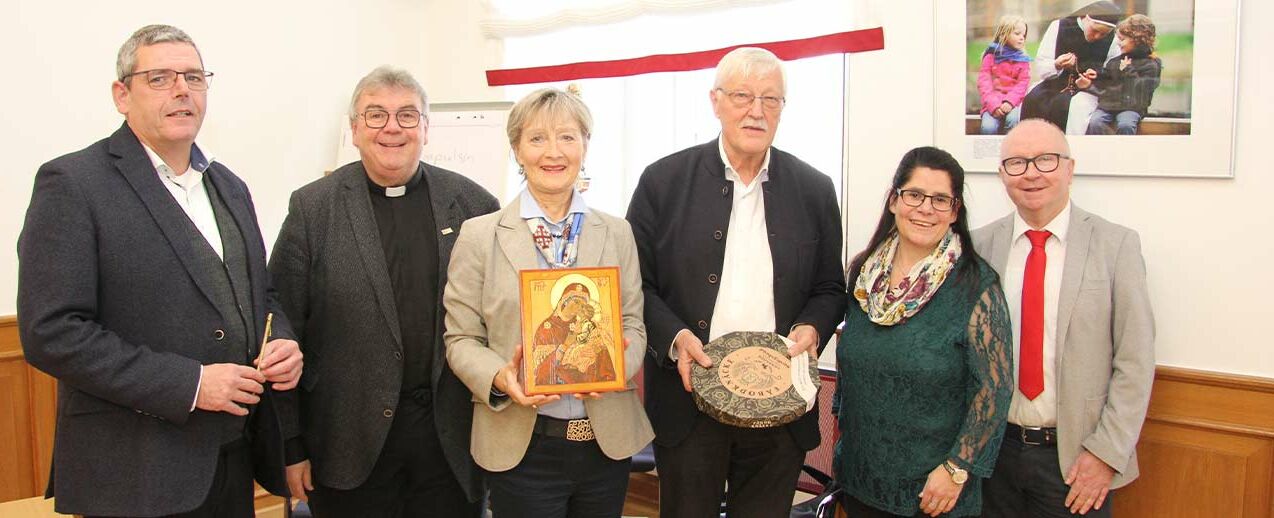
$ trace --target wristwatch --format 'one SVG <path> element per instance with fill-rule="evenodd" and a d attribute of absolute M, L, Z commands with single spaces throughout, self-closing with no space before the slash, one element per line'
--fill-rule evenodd
<path fill-rule="evenodd" d="M 968 472 L 953 464 L 950 460 L 945 460 L 942 465 L 944 467 L 951 477 L 952 481 L 958 485 L 964 484 L 968 479 Z"/>

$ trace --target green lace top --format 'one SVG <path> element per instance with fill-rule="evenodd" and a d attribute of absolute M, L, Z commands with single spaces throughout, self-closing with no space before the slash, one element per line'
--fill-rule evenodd
<path fill-rule="evenodd" d="M 913 318 L 893 326 L 874 325 L 851 294 L 843 333 L 837 347 L 838 383 L 834 402 L 841 435 L 835 447 L 835 477 L 850 495 L 875 508 L 909 517 L 919 512 L 919 496 L 930 472 L 948 458 L 971 473 L 950 516 L 978 515 L 981 511 L 981 481 L 992 473 L 1005 425 L 1013 389 L 1011 324 L 997 274 L 982 260 L 977 265 L 981 278 L 972 292 L 959 279 L 959 265 L 933 297 Z"/>

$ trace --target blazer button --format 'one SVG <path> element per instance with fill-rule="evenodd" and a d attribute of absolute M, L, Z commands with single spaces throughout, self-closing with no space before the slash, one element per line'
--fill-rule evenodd
<path fill-rule="evenodd" d="M 401 352 L 395 351 L 394 356 L 396 360 L 402 360 L 403 356 Z"/>
<path fill-rule="evenodd" d="M 722 239 L 724 234 L 721 230 L 717 230 L 713 232 L 713 238 L 718 241 Z"/>
<path fill-rule="evenodd" d="M 717 283 L 719 279 L 718 275 L 714 274 L 709 274 L 707 278 L 707 281 L 711 284 L 715 284 Z"/>
<path fill-rule="evenodd" d="M 392 418 L 394 414 L 393 410 L 391 409 L 385 409 L 383 412 L 384 417 L 388 418 Z"/>
<path fill-rule="evenodd" d="M 722 191 L 722 196 L 728 196 L 730 192 L 729 184 L 725 186 L 723 186 Z"/>
<path fill-rule="evenodd" d="M 221 341 L 225 338 L 225 333 L 222 329 L 218 329 L 213 332 L 212 337 L 217 341 Z"/>
<path fill-rule="evenodd" d="M 701 320 L 697 322 L 697 325 L 699 329 L 703 330 L 708 328 L 708 324 L 705 320 Z"/>

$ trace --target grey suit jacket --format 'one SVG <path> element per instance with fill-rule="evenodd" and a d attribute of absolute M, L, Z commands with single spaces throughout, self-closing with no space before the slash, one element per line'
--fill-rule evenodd
<path fill-rule="evenodd" d="M 243 426 L 241 419 L 222 412 L 191 411 L 200 378 L 200 365 L 223 361 L 225 321 L 213 301 L 209 279 L 200 274 L 186 214 L 163 184 L 137 138 L 126 124 L 105 140 L 42 165 L 38 172 L 19 243 L 18 323 L 27 361 L 58 379 L 58 405 L 52 471 L 46 496 L 56 496 L 57 512 L 96 515 L 156 516 L 189 511 L 202 503 L 212 486 L 219 450 L 228 427 Z M 214 162 L 204 173 L 224 201 L 243 237 L 256 322 L 253 336 L 263 337 L 266 312 L 274 312 L 274 338 L 293 338 L 289 323 L 276 302 L 265 267 L 265 251 L 248 187 L 224 166 Z M 278 394 L 268 389 L 251 418 L 255 474 L 265 488 L 286 495 L 280 425 L 272 407 Z M 250 339 L 249 355 L 255 355 L 259 342 Z"/>
<path fill-rule="evenodd" d="M 1058 454 L 1063 478 L 1083 448 L 1117 470 L 1111 488 L 1123 487 L 1139 475 L 1135 448 L 1146 414 L 1155 368 L 1153 318 L 1138 234 L 1134 231 L 1096 216 L 1072 204 L 1059 302 L 1056 336 L 1057 350 L 1055 369 L 1058 388 Z M 973 232 L 975 247 L 1003 277 L 1012 240 L 1014 218 L 1013 213 Z"/>
<path fill-rule="evenodd" d="M 494 406 L 489 399 L 494 375 L 511 359 L 517 344 L 521 341 L 519 270 L 539 268 L 530 230 L 520 215 L 520 200 L 515 200 L 499 212 L 465 222 L 449 267 L 449 280 L 444 298 L 447 311 L 445 336 L 448 360 L 472 394 L 474 418 L 472 437 L 472 452 L 477 464 L 490 471 L 507 471 L 521 462 L 531 439 L 537 410 L 506 401 Z M 643 449 L 655 436 L 639 400 L 632 379 L 641 366 L 646 343 L 640 268 L 631 229 L 626 221 L 591 209 L 586 215 L 578 244 L 577 267 L 618 266 L 620 270 L 624 337 L 629 341 L 624 353 L 626 391 L 606 393 L 598 400 L 585 400 L 585 406 L 600 447 L 609 458 L 624 459 Z"/>
<path fill-rule="evenodd" d="M 302 436 L 316 482 L 325 486 L 343 489 L 358 487 L 367 479 L 381 451 L 392 421 L 384 415 L 397 406 L 402 381 L 401 342 L 398 314 L 362 161 L 348 164 L 296 191 L 290 199 L 289 210 L 270 260 L 270 268 L 284 308 L 291 318 L 306 356 L 306 367 L 301 382 Z M 438 243 L 440 288 L 436 316 L 431 382 L 435 423 L 448 463 L 472 500 L 480 496 L 481 487 L 468 452 L 471 415 L 468 392 L 445 364 L 441 332 L 443 308 L 440 291 L 446 280 L 446 268 L 461 224 L 469 218 L 498 210 L 498 201 L 478 184 L 454 172 L 421 163 L 429 190 Z M 298 409 L 292 404 L 288 412 L 294 416 Z"/>

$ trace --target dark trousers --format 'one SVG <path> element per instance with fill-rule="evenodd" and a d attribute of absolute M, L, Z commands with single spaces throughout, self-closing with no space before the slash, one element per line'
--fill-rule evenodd
<path fill-rule="evenodd" d="M 1070 489 L 1065 483 L 1059 464 L 1057 446 L 1041 446 L 1024 444 L 1020 438 L 1006 433 L 999 454 L 993 475 L 983 485 L 983 518 L 1002 518 L 1033 517 L 1047 518 L 1081 516 L 1070 513 L 1065 504 L 1065 499 Z M 1085 516 L 1092 518 L 1110 518 L 1113 494 L 1111 491 L 1101 509 L 1091 509 Z"/>
<path fill-rule="evenodd" d="M 480 503 L 470 503 L 446 460 L 436 432 L 432 411 L 414 400 L 404 397 L 400 401 L 384 446 L 367 480 L 356 488 L 345 490 L 326 487 L 316 483 L 315 488 L 309 495 L 309 505 L 316 518 L 360 517 L 379 518 L 431 517 L 444 518 L 480 516 Z"/>
<path fill-rule="evenodd" d="M 486 472 L 490 495 L 493 518 L 617 518 L 621 516 L 626 495 L 630 463 L 629 459 L 615 460 L 605 456 L 595 441 L 572 441 L 562 438 L 537 434 L 533 435 L 524 457 L 518 465 L 505 472 Z"/>
<path fill-rule="evenodd" d="M 841 492 L 841 498 L 838 503 L 845 512 L 845 515 L 852 518 L 901 518 L 904 516 L 894 514 L 869 506 L 857 499 L 847 493 Z M 911 516 L 927 516 L 917 508 L 917 513 Z"/>
<path fill-rule="evenodd" d="M 253 472 L 250 451 L 247 441 L 240 439 L 223 446 L 219 454 L 216 470 L 208 495 L 200 506 L 189 512 L 168 515 L 168 518 L 251 518 L 255 515 L 254 505 Z"/>
<path fill-rule="evenodd" d="M 660 484 L 660 517 L 665 518 L 703 518 L 720 516 L 720 503 L 725 499 L 727 515 L 732 518 L 769 518 L 789 516 L 797 480 L 805 454 L 795 443 L 786 427 L 751 429 L 735 427 L 720 423 L 708 416 L 700 414 L 689 436 L 679 444 L 671 447 L 656 445 L 655 452 Z"/>

